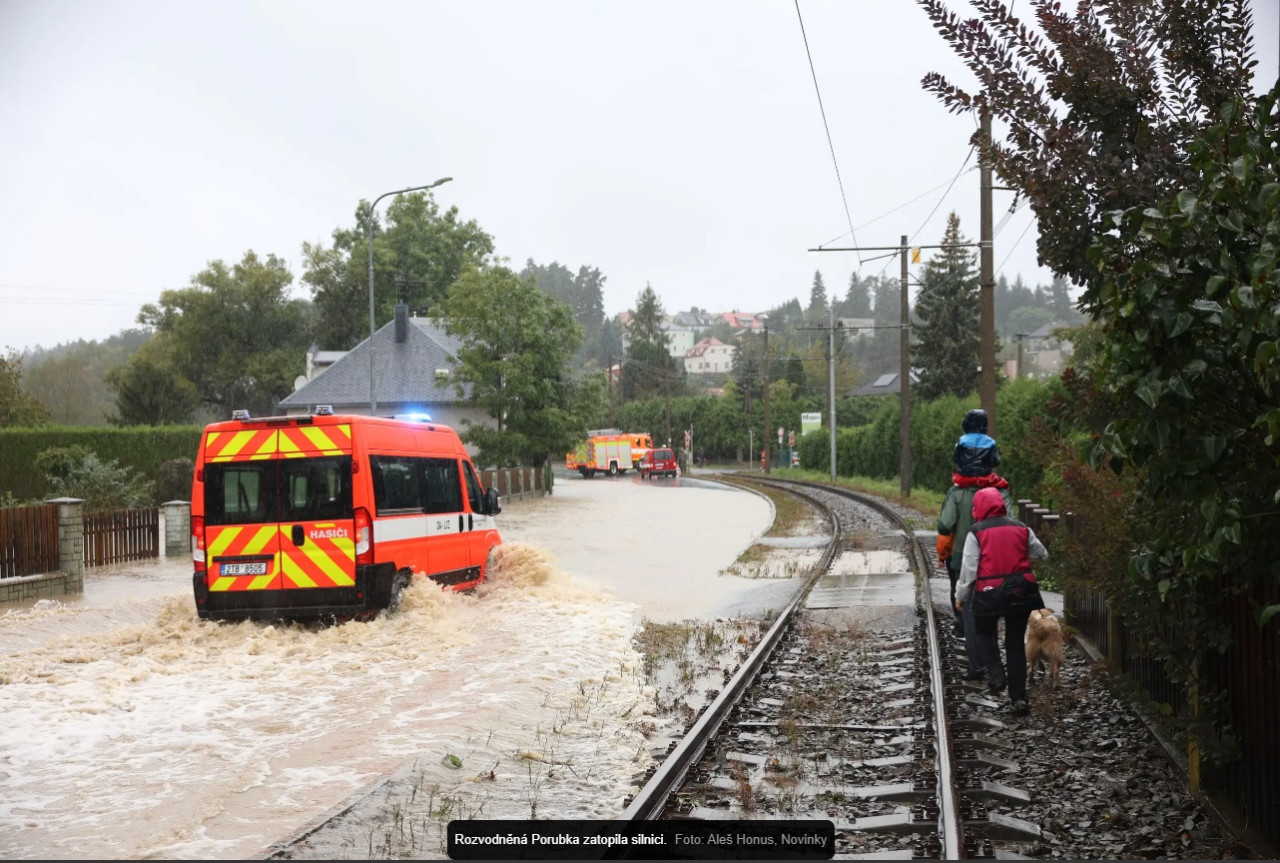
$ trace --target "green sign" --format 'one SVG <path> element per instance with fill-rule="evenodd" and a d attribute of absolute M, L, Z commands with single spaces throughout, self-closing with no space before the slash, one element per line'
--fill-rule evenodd
<path fill-rule="evenodd" d="M 801 425 L 801 435 L 821 429 L 822 425 L 822 415 L 819 411 L 812 413 L 803 413 L 800 415 Z"/>

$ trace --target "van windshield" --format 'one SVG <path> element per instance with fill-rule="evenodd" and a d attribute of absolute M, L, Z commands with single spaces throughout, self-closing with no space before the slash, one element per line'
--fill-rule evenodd
<path fill-rule="evenodd" d="M 209 526 L 300 521 L 317 521 L 349 519 L 353 518 L 351 463 L 349 456 L 242 462 L 211 463 L 205 467 L 205 519 Z"/>

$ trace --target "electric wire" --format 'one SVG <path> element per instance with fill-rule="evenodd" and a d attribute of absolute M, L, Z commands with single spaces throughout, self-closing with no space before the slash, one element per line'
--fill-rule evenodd
<path fill-rule="evenodd" d="M 955 181 L 951 180 L 942 182 L 911 199 L 857 226 L 857 229 L 862 229 L 908 206 Z M 819 245 L 820 248 L 851 235 L 851 232 L 845 232 Z M 877 256 L 870 258 L 865 258 L 862 262 L 868 262 L 884 256 Z M 964 173 L 971 173 L 979 169 L 976 165 Z"/>
<path fill-rule="evenodd" d="M 997 275 L 1001 273 L 1004 266 L 1025 236 L 1027 232 L 1035 222 L 1034 218 L 1028 222 L 1028 223 L 1010 249 L 995 271 Z"/>
<path fill-rule="evenodd" d="M 958 180 L 964 173 L 970 159 L 976 150 L 972 144 L 960 168 L 947 185 L 946 190 L 925 219 L 917 229 L 908 236 L 908 245 L 921 232 L 943 203 Z M 878 275 L 882 277 L 892 261 L 887 261 Z"/>
<path fill-rule="evenodd" d="M 797 14 L 804 44 L 826 135 L 834 166 L 841 197 L 850 231 L 855 246 L 857 245 L 856 234 L 853 224 L 830 130 L 810 49 L 798 0 L 794 0 Z M 859 255 L 859 270 L 862 262 Z"/>

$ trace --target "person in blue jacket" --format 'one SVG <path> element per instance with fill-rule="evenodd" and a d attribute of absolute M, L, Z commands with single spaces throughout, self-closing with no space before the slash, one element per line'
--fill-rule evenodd
<path fill-rule="evenodd" d="M 956 473 L 963 477 L 983 477 L 991 474 L 1000 463 L 1000 455 L 996 441 L 987 434 L 988 426 L 988 416 L 983 409 L 974 409 L 967 412 L 962 421 L 962 433 L 954 449 L 952 458 Z"/>

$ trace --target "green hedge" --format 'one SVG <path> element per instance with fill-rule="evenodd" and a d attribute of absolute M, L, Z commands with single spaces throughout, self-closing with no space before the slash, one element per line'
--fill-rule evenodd
<path fill-rule="evenodd" d="M 1023 441 L 1033 417 L 1044 414 L 1049 399 L 1058 391 L 1058 383 L 1025 379 L 1004 383 L 997 392 L 997 439 L 1002 459 L 998 472 L 1009 481 L 1015 498 L 1036 496 L 1043 468 L 1025 455 Z M 965 399 L 950 397 L 912 404 L 910 436 L 912 486 L 944 491 L 950 484 L 952 472 L 951 456 L 966 412 L 980 404 L 977 394 Z M 899 405 L 897 397 L 881 397 L 882 401 L 868 423 L 854 428 L 837 428 L 837 474 L 885 479 L 898 478 L 900 459 Z M 799 444 L 801 468 L 813 470 L 829 469 L 829 437 L 826 429 L 807 434 Z"/>
<path fill-rule="evenodd" d="M 47 493 L 45 478 L 33 468 L 36 455 L 49 448 L 81 445 L 95 453 L 104 461 L 113 461 L 151 480 L 155 480 L 161 464 L 175 458 L 195 459 L 203 427 L 192 426 L 72 427 L 44 426 L 35 428 L 0 428 L 0 498 L 9 493 L 21 501 L 43 498 Z"/>

